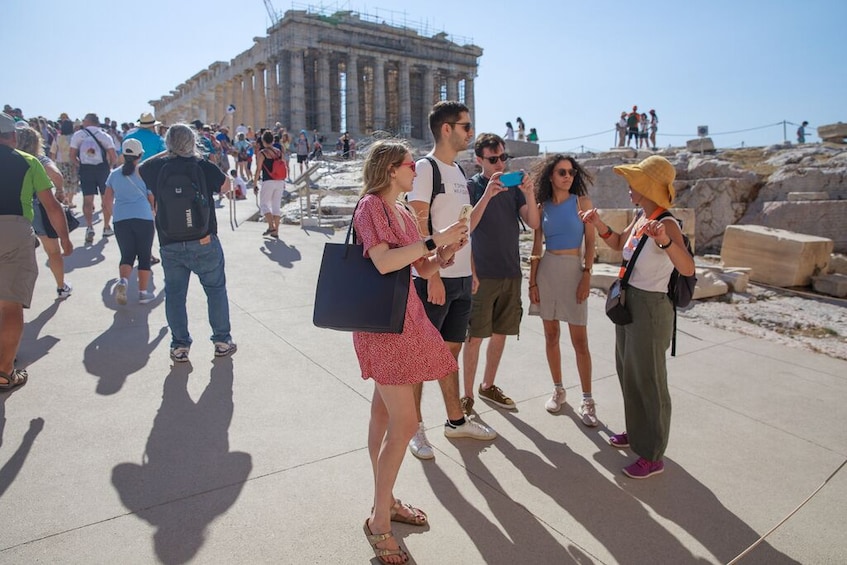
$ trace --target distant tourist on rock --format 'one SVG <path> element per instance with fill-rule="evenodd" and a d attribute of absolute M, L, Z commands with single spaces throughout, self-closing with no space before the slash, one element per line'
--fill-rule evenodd
<path fill-rule="evenodd" d="M 801 125 L 797 130 L 797 138 L 798 144 L 802 144 L 806 142 L 805 133 L 805 127 L 810 123 L 807 121 L 803 121 Z"/>
<path fill-rule="evenodd" d="M 647 237 L 646 243 L 634 262 L 626 293 L 626 307 L 632 318 L 632 323 L 616 326 L 616 368 L 624 400 L 626 431 L 611 436 L 608 443 L 619 449 L 630 448 L 639 458 L 622 472 L 633 479 L 644 479 L 664 471 L 663 457 L 668 443 L 671 420 L 671 399 L 668 387 L 666 353 L 670 345 L 674 327 L 674 309 L 667 292 L 670 277 L 674 267 L 685 277 L 694 273 L 694 261 L 685 246 L 679 224 L 673 216 L 658 220 L 658 216 L 673 206 L 675 169 L 664 157 L 653 155 L 635 165 L 621 165 L 613 168 L 629 185 L 630 200 L 642 210 L 619 235 L 601 220 L 595 208 L 580 213 L 584 223 L 593 225 L 611 249 L 622 250 L 624 259 L 631 258 L 642 237 Z"/>
<path fill-rule="evenodd" d="M 626 144 L 627 124 L 627 111 L 622 111 L 616 126 L 617 138 L 617 147 L 622 147 Z"/>
<path fill-rule="evenodd" d="M 297 161 L 299 168 L 299 174 L 302 175 L 308 166 L 308 162 L 310 150 L 310 145 L 308 141 L 307 135 L 305 130 L 301 130 L 296 141 L 296 149 Z"/>
<path fill-rule="evenodd" d="M 641 113 L 640 118 L 639 148 L 644 147 L 649 149 L 649 125 L 648 118 L 646 113 Z"/>
<path fill-rule="evenodd" d="M 517 127 L 517 141 L 525 141 L 525 125 L 521 117 L 517 117 L 516 121 Z"/>
<path fill-rule="evenodd" d="M 527 141 L 530 142 L 534 143 L 538 143 L 539 139 L 536 129 L 537 128 L 530 128 L 530 132 L 527 137 Z"/>
<path fill-rule="evenodd" d="M 627 145 L 632 145 L 632 148 L 638 149 L 640 116 L 637 110 L 637 106 L 633 106 L 633 110 L 627 116 Z"/>
<path fill-rule="evenodd" d="M 655 110 L 651 109 L 649 112 L 650 116 L 650 144 L 655 152 L 656 149 L 657 151 L 656 136 L 659 121 Z"/>
<path fill-rule="evenodd" d="M 507 121 L 505 125 L 506 125 L 506 131 L 504 135 L 504 140 L 510 140 L 514 141 L 515 139 L 515 135 L 513 127 L 511 122 Z"/>

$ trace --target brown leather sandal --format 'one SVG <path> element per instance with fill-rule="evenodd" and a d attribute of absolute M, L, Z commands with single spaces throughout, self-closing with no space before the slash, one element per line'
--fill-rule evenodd
<path fill-rule="evenodd" d="M 28 379 L 28 375 L 26 371 L 22 369 L 14 369 L 11 374 L 0 371 L 0 393 L 10 392 L 26 384 Z"/>
<path fill-rule="evenodd" d="M 390 556 L 398 556 L 402 557 L 401 563 L 406 563 L 409 558 L 408 554 L 401 548 L 393 550 L 379 548 L 375 545 L 393 537 L 393 532 L 389 532 L 381 534 L 373 534 L 368 524 L 368 519 L 366 519 L 363 528 L 366 537 L 374 552 L 376 557 L 383 563 L 387 565 L 393 565 L 383 558 Z"/>
<path fill-rule="evenodd" d="M 427 524 L 428 520 L 427 514 L 418 508 L 413 507 L 411 504 L 404 504 L 400 499 L 396 499 L 394 504 L 391 509 L 391 521 L 417 526 L 424 526 Z M 414 516 L 410 517 L 401 513 L 404 508 L 410 512 Z"/>

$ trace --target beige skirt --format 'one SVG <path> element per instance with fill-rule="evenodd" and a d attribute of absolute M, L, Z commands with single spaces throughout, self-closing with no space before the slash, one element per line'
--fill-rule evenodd
<path fill-rule="evenodd" d="M 583 326 L 587 325 L 587 300 L 580 304 L 576 300 L 577 289 L 583 275 L 582 269 L 583 265 L 581 257 L 574 255 L 557 255 L 550 253 L 545 253 L 540 260 L 536 276 L 540 300 L 540 304 L 531 304 L 528 315 L 538 315 L 545 320 L 559 320 L 575 325 Z"/>

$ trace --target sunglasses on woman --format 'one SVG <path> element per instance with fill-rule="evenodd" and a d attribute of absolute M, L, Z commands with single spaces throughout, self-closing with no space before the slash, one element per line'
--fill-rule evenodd
<path fill-rule="evenodd" d="M 557 169 L 556 172 L 560 177 L 566 177 L 571 176 L 569 177 L 575 178 L 576 174 L 576 170 L 574 169 L 566 169 L 562 168 L 564 169 Z"/>
<path fill-rule="evenodd" d="M 498 160 L 503 162 L 507 161 L 510 157 L 509 155 L 504 153 L 498 156 L 483 157 L 483 159 L 487 160 L 490 164 L 495 165 L 498 161 Z"/>
<path fill-rule="evenodd" d="M 414 172 L 416 171 L 416 162 L 414 161 L 410 161 L 408 162 L 404 162 L 399 165 L 401 167 L 406 166 L 410 167 L 411 171 Z"/>

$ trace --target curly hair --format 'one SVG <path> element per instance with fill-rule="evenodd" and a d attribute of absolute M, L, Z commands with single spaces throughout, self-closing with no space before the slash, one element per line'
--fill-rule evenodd
<path fill-rule="evenodd" d="M 553 154 L 537 164 L 533 171 L 533 179 L 536 201 L 540 204 L 552 198 L 553 190 L 551 178 L 555 168 L 561 161 L 566 160 L 570 162 L 576 174 L 571 185 L 569 192 L 580 197 L 588 194 L 588 185 L 593 185 L 593 178 L 573 157 L 561 154 Z"/>
<path fill-rule="evenodd" d="M 16 128 L 17 140 L 17 149 L 21 151 L 37 157 L 43 156 L 45 153 L 41 134 L 35 129 L 29 126 Z"/>

